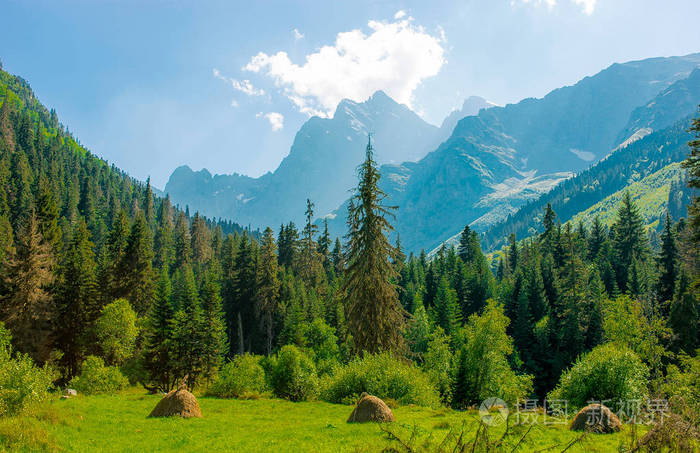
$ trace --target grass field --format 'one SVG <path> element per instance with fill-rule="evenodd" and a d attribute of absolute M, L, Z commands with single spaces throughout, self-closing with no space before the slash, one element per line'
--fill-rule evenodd
<path fill-rule="evenodd" d="M 199 401 L 203 414 L 202 419 L 151 419 L 146 417 L 159 400 L 159 396 L 145 394 L 142 390 L 133 389 L 116 395 L 82 396 L 67 400 L 54 399 L 31 416 L 0 419 L 0 447 L 7 451 L 143 452 L 158 451 L 216 452 L 221 451 L 290 452 L 348 451 L 375 452 L 389 446 L 399 447 L 375 424 L 347 424 L 346 420 L 352 408 L 348 406 L 317 402 L 294 403 L 275 399 L 245 400 L 229 400 L 200 397 Z M 464 425 L 466 435 L 472 439 L 478 425 L 478 413 L 414 407 L 394 408 L 396 422 L 387 426 L 403 439 L 408 439 L 414 430 L 417 435 L 416 447 L 431 442 L 438 444 L 451 433 L 459 435 Z M 577 435 L 561 425 L 535 426 L 516 451 L 562 451 Z M 610 435 L 590 435 L 566 451 L 606 452 L 616 451 L 625 433 Z M 510 451 L 527 430 L 526 426 L 512 426 L 505 451 Z M 490 435 L 495 439 L 501 436 L 505 427 L 491 429 Z"/>

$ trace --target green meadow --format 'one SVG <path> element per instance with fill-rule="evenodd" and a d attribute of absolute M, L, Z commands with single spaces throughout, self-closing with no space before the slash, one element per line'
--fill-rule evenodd
<path fill-rule="evenodd" d="M 439 445 L 454 445 L 459 435 L 471 443 L 479 426 L 478 411 L 456 411 L 445 408 L 433 409 L 414 406 L 404 406 L 393 409 L 397 422 L 385 425 L 345 423 L 353 407 L 316 401 L 296 403 L 278 399 L 239 400 L 202 397 L 198 398 L 203 414 L 202 419 L 162 418 L 147 418 L 149 413 L 159 400 L 159 396 L 146 394 L 143 390 L 132 389 L 113 395 L 80 396 L 65 400 L 55 398 L 32 414 L 0 419 L 0 447 L 7 451 L 32 452 L 36 451 L 115 452 L 179 451 L 324 452 L 378 452 L 390 448 L 407 451 L 400 441 L 393 440 L 382 429 L 389 430 L 416 451 L 439 451 Z M 603 435 L 589 435 L 569 446 L 581 436 L 560 424 L 511 426 L 498 451 L 561 451 L 596 452 L 616 451 L 619 445 L 627 439 L 628 428 L 617 434 Z M 487 434 L 494 443 L 503 437 L 505 426 L 490 428 Z"/>

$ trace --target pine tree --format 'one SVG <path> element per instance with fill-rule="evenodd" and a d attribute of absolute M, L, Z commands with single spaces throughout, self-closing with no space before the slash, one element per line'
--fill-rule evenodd
<path fill-rule="evenodd" d="M 393 209 L 382 204 L 387 196 L 378 186 L 380 175 L 375 161 L 370 139 L 367 146 L 365 162 L 358 169 L 359 183 L 353 196 L 354 204 L 349 210 L 348 223 L 352 226 L 348 234 L 348 265 L 343 288 L 345 295 L 349 328 L 354 340 L 355 350 L 359 352 L 366 351 L 372 353 L 384 350 L 400 350 L 404 347 L 401 333 L 404 323 L 404 314 L 398 299 L 396 290 L 391 280 L 395 275 L 395 271 L 389 260 L 393 253 L 393 248 L 386 235 L 392 228 L 387 219 Z"/>
<path fill-rule="evenodd" d="M 213 251 L 211 247 L 211 242 L 210 233 L 205 221 L 204 218 L 200 217 L 198 212 L 196 212 L 191 225 L 191 246 L 193 262 L 199 265 L 206 263 L 213 258 Z"/>
<path fill-rule="evenodd" d="M 319 265 L 320 257 L 317 251 L 317 247 L 314 238 L 318 231 L 318 227 L 313 223 L 314 215 L 314 204 L 307 198 L 307 206 L 305 214 L 306 220 L 306 224 L 303 231 L 301 245 L 299 265 L 299 274 L 308 286 L 312 288 L 317 287 L 320 272 Z"/>
<path fill-rule="evenodd" d="M 144 365 L 149 377 L 148 387 L 163 392 L 169 392 L 176 383 L 177 376 L 173 375 L 172 370 L 173 364 L 170 352 L 173 347 L 171 330 L 174 314 L 172 303 L 172 287 L 167 269 L 162 268 L 156 289 L 155 300 L 148 321 L 145 338 L 144 357 Z"/>
<path fill-rule="evenodd" d="M 278 257 L 278 262 L 281 267 L 292 267 L 297 259 L 297 252 L 299 240 L 298 230 L 293 222 L 289 222 L 287 226 L 281 225 L 280 232 L 278 238 L 278 248 L 279 252 Z"/>
<path fill-rule="evenodd" d="M 203 377 L 207 380 L 211 380 L 223 362 L 224 355 L 228 352 L 228 347 L 225 324 L 223 317 L 223 312 L 221 292 L 221 288 L 217 277 L 221 274 L 217 264 L 208 269 L 205 273 L 200 296 L 203 313 L 203 351 L 202 355 L 203 365 Z"/>
<path fill-rule="evenodd" d="M 519 260 L 517 243 L 516 236 L 513 232 L 509 237 L 508 260 L 508 264 L 511 272 L 515 272 Z"/>
<path fill-rule="evenodd" d="M 154 263 L 157 268 L 165 268 L 169 271 L 171 266 L 175 260 L 174 237 L 171 208 L 169 196 L 161 201 L 158 217 L 158 223 L 154 240 Z"/>
<path fill-rule="evenodd" d="M 42 363 L 48 359 L 52 345 L 52 322 L 55 318 L 55 308 L 53 296 L 50 292 L 50 286 L 54 280 L 53 270 L 54 264 L 54 257 L 51 245 L 45 241 L 39 230 L 39 225 L 33 210 L 28 217 L 23 229 L 19 231 L 16 245 L 17 251 L 8 261 L 5 271 L 5 285 L 8 291 L 6 295 L 0 299 L 2 303 L 1 311 L 2 319 L 12 333 L 14 347 L 21 352 L 28 353 L 37 361 Z"/>
<path fill-rule="evenodd" d="M 671 303 L 668 324 L 671 328 L 673 332 L 673 336 L 672 347 L 676 352 L 683 351 L 689 355 L 693 354 L 700 343 L 698 333 L 700 330 L 700 319 L 698 301 L 696 296 L 693 292 L 688 278 L 685 273 L 681 273 L 674 296 Z"/>
<path fill-rule="evenodd" d="M 125 260 L 127 246 L 130 233 L 129 222 L 125 212 L 120 209 L 112 223 L 112 227 L 107 237 L 106 270 L 103 274 L 107 279 L 102 284 L 101 292 L 102 290 L 105 300 L 108 301 L 126 297 L 129 291 L 128 264 Z"/>
<path fill-rule="evenodd" d="M 66 369 L 65 377 L 71 377 L 75 375 L 85 355 L 89 339 L 87 335 L 91 325 L 98 315 L 98 308 L 96 304 L 97 289 L 94 269 L 95 265 L 93 247 L 85 221 L 81 218 L 74 227 L 70 240 L 62 260 L 57 290 L 57 320 L 56 342 L 58 347 L 63 353 L 62 362 Z"/>
<path fill-rule="evenodd" d="M 341 244 L 339 238 L 336 238 L 335 244 L 333 249 L 331 253 L 331 262 L 332 262 L 335 274 L 337 277 L 341 277 L 345 266 L 345 262 Z"/>
<path fill-rule="evenodd" d="M 240 354 L 252 350 L 254 337 L 257 332 L 256 325 L 257 280 L 255 243 L 246 236 L 243 236 L 234 263 L 233 298 L 230 305 L 225 307 L 227 324 L 230 334 L 232 350 Z"/>
<path fill-rule="evenodd" d="M 561 237 L 561 243 L 563 266 L 560 270 L 559 278 L 561 293 L 560 300 L 554 311 L 558 318 L 560 327 L 558 332 L 562 355 L 560 365 L 560 369 L 572 362 L 582 350 L 584 340 L 581 314 L 585 293 L 586 274 L 576 246 L 575 234 L 571 229 L 571 224 L 567 223 Z"/>
<path fill-rule="evenodd" d="M 614 234 L 613 245 L 613 251 L 615 258 L 617 280 L 617 284 L 621 292 L 627 292 L 627 284 L 630 271 L 633 261 L 642 259 L 646 256 L 647 250 L 647 241 L 644 233 L 642 220 L 637 207 L 632 200 L 629 192 L 625 192 L 622 203 L 618 211 L 618 217 L 613 227 Z"/>
<path fill-rule="evenodd" d="M 279 297 L 278 262 L 275 250 L 275 244 L 272 230 L 268 226 L 263 234 L 263 239 L 261 248 L 259 272 L 258 273 L 258 311 L 261 315 L 266 338 L 266 352 L 269 356 L 272 352 L 273 340 L 274 317 L 278 309 Z"/>
<path fill-rule="evenodd" d="M 545 253 L 553 251 L 553 245 L 557 242 L 555 225 L 556 215 L 550 203 L 547 204 L 543 218 L 543 222 L 544 232 L 540 235 L 540 240 L 544 245 Z"/>
<path fill-rule="evenodd" d="M 440 279 L 435 300 L 434 314 L 435 324 L 441 327 L 448 336 L 455 336 L 461 324 L 461 316 L 459 306 L 457 300 L 457 295 L 455 290 L 451 289 L 445 276 Z"/>
<path fill-rule="evenodd" d="M 140 315 L 148 313 L 154 297 L 154 274 L 152 269 L 153 251 L 153 245 L 150 228 L 143 212 L 139 212 L 129 234 L 123 260 L 122 268 L 126 275 L 127 293 L 126 297 L 130 302 L 135 311 Z"/>
<path fill-rule="evenodd" d="M 171 324 L 172 337 L 170 354 L 173 360 L 173 370 L 177 378 L 181 379 L 187 376 L 187 384 L 188 388 L 194 388 L 205 371 L 205 338 L 204 315 L 200 302 L 193 272 L 190 266 L 185 264 L 178 270 L 176 275 L 177 279 L 174 293 L 175 305 L 177 309 Z"/>
<path fill-rule="evenodd" d="M 45 178 L 40 178 L 39 189 L 39 194 L 37 200 L 37 218 L 39 222 L 39 230 L 45 241 L 50 244 L 54 252 L 59 252 L 62 239 L 62 232 L 58 224 L 59 218 L 59 213 L 58 206 L 56 202 L 54 194 Z"/>
<path fill-rule="evenodd" d="M 678 250 L 677 248 L 675 234 L 669 213 L 667 211 L 661 245 L 660 253 L 657 259 L 657 264 L 659 268 L 659 276 L 657 284 L 657 301 L 664 314 L 668 314 L 668 304 L 673 298 L 676 282 L 678 275 Z"/>
<path fill-rule="evenodd" d="M 180 212 L 175 223 L 175 236 L 174 240 L 175 254 L 175 259 L 174 268 L 177 269 L 184 265 L 192 262 L 191 238 L 187 219 L 184 213 Z"/>
<path fill-rule="evenodd" d="M 607 238 L 607 235 L 604 226 L 600 220 L 600 217 L 596 215 L 596 217 L 594 218 L 588 242 L 588 255 L 589 259 L 594 260 L 596 259 L 603 248 L 605 242 Z"/>
<path fill-rule="evenodd" d="M 155 218 L 155 212 L 153 195 L 150 182 L 150 177 L 148 177 L 146 183 L 146 187 L 143 196 L 143 209 L 144 215 L 149 226 L 153 225 Z"/>
<path fill-rule="evenodd" d="M 328 228 L 328 222 L 327 218 L 324 218 L 324 227 L 323 232 L 319 238 L 317 246 L 318 253 L 320 254 L 324 261 L 328 260 L 331 244 L 331 240 Z"/>

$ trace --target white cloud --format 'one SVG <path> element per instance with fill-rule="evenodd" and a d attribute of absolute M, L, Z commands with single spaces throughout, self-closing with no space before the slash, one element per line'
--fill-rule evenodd
<path fill-rule="evenodd" d="M 591 15 L 594 11 L 596 3 L 596 0 L 573 0 L 575 4 L 580 5 L 582 5 L 583 9 L 583 12 L 587 15 Z"/>
<path fill-rule="evenodd" d="M 255 116 L 257 118 L 263 117 L 267 119 L 272 127 L 272 131 L 278 131 L 283 129 L 284 123 L 284 117 L 281 113 L 275 112 L 271 112 L 263 114 L 262 112 L 258 112 Z"/>
<path fill-rule="evenodd" d="M 238 102 L 234 99 L 233 100 L 232 98 L 230 106 L 235 108 L 239 106 Z"/>
<path fill-rule="evenodd" d="M 429 34 L 422 27 L 414 25 L 411 17 L 393 22 L 369 21 L 368 26 L 371 31 L 368 35 L 360 30 L 338 33 L 334 45 L 327 45 L 308 55 L 302 65 L 293 63 L 286 52 L 281 51 L 271 55 L 261 52 L 255 56 L 244 66 L 244 70 L 269 76 L 282 91 L 301 111 L 310 115 L 330 116 L 339 102 L 344 98 L 360 101 L 364 100 L 380 89 L 399 102 L 411 106 L 414 91 L 424 79 L 434 76 L 438 73 L 445 62 L 442 37 L 436 37 Z"/>
<path fill-rule="evenodd" d="M 394 16 L 394 19 L 397 20 L 402 18 L 406 16 L 406 12 L 403 10 L 398 10 Z"/>
<path fill-rule="evenodd" d="M 296 28 L 293 29 L 293 33 L 295 40 L 297 40 L 301 39 L 305 36 Z"/>
<path fill-rule="evenodd" d="M 213 76 L 216 78 L 224 81 L 230 83 L 233 88 L 249 96 L 261 96 L 265 94 L 264 90 L 255 88 L 249 80 L 238 80 L 233 78 L 229 78 L 221 74 L 221 73 L 218 69 L 214 68 L 213 71 Z"/>

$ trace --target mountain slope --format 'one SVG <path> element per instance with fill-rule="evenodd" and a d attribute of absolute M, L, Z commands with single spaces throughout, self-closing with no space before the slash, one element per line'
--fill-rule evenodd
<path fill-rule="evenodd" d="M 686 86 L 696 86 L 695 76 L 688 77 L 700 62 L 700 53 L 681 57 L 659 58 L 614 65 L 569 87 L 554 90 L 542 99 L 527 99 L 517 104 L 480 110 L 479 115 L 466 117 L 459 121 L 450 137 L 438 149 L 410 167 L 402 169 L 401 183 L 388 186 L 391 203 L 399 206 L 396 225 L 407 250 L 416 252 L 422 248 L 430 249 L 460 232 L 465 224 L 472 224 L 480 231 L 486 230 L 528 202 L 537 198 L 563 180 L 573 171 L 579 171 L 604 157 L 619 144 L 617 137 L 627 125 L 635 108 L 647 104 L 658 94 L 667 88 L 673 93 L 681 93 L 681 89 L 669 89 L 674 83 L 686 79 Z M 340 221 L 333 221 L 333 233 L 342 234 L 345 227 Z M 393 178 L 397 167 L 383 168 L 385 178 Z M 604 195 L 588 195 L 591 201 L 597 201 L 621 187 L 616 187 Z M 681 115 L 685 108 L 675 110 L 671 104 L 668 117 Z M 499 240 L 508 235 L 499 229 L 491 240 Z M 643 137 L 645 131 L 639 130 L 635 138 Z M 578 201 L 577 208 L 585 204 L 573 194 Z M 571 209 L 570 216 L 579 211 Z M 694 88 L 684 92 L 694 93 Z"/>
<path fill-rule="evenodd" d="M 551 204 L 561 222 L 566 222 L 574 216 L 610 196 L 672 164 L 684 160 L 688 153 L 687 142 L 693 137 L 686 131 L 690 125 L 690 117 L 667 128 L 650 134 L 626 146 L 615 151 L 602 161 L 559 185 L 550 192 L 529 203 L 500 223 L 492 227 L 483 234 L 482 242 L 486 250 L 495 250 L 504 245 L 504 241 L 512 232 L 519 238 L 524 238 L 542 231 L 541 218 L 547 203 Z"/>
<path fill-rule="evenodd" d="M 632 113 L 626 127 L 618 136 L 618 141 L 621 142 L 626 139 L 641 131 L 647 132 L 665 128 L 697 111 L 700 100 L 700 68 L 696 68 L 688 77 L 677 81 L 661 92 L 648 103 L 635 109 Z"/>
<path fill-rule="evenodd" d="M 348 191 L 355 183 L 355 167 L 361 163 L 368 132 L 375 133 L 379 163 L 403 162 L 419 159 L 436 146 L 442 133 L 438 128 L 427 123 L 405 106 L 395 102 L 380 90 L 362 104 L 345 99 L 339 104 L 333 117 L 329 119 L 313 117 L 306 122 L 297 133 L 289 154 L 274 172 L 255 179 L 239 175 L 212 175 L 207 171 L 194 172 L 186 167 L 180 167 L 171 176 L 165 189 L 177 203 L 190 205 L 209 215 L 232 218 L 242 223 L 257 226 L 277 225 L 290 220 L 300 222 L 303 218 L 306 198 L 310 198 L 316 205 L 316 214 L 323 215 L 329 213 L 347 197 Z"/>
<path fill-rule="evenodd" d="M 657 228 L 668 206 L 669 195 L 675 182 L 685 181 L 686 171 L 682 168 L 680 163 L 673 163 L 627 186 L 572 217 L 571 221 L 575 226 L 581 222 L 588 229 L 592 224 L 595 217 L 599 217 L 604 225 L 610 226 L 617 220 L 617 213 L 622 203 L 625 193 L 629 192 L 632 199 L 639 209 L 640 214 L 649 227 Z"/>

